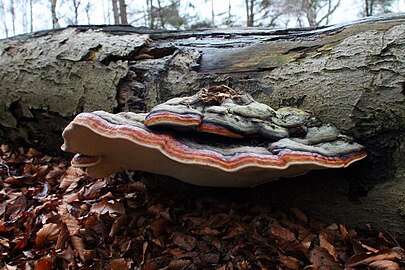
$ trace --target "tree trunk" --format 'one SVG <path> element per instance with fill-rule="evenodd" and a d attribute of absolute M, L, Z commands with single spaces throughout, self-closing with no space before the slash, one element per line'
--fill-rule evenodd
<path fill-rule="evenodd" d="M 119 25 L 120 23 L 120 18 L 118 8 L 118 3 L 117 1 L 119 0 L 112 0 L 112 5 L 114 20 L 114 24 Z"/>
<path fill-rule="evenodd" d="M 51 9 L 52 23 L 52 27 L 53 29 L 60 28 L 56 11 L 57 0 L 51 0 Z"/>
<path fill-rule="evenodd" d="M 368 158 L 346 169 L 317 171 L 295 179 L 275 181 L 257 188 L 235 192 L 253 199 L 267 200 L 291 207 L 298 207 L 318 217 L 329 221 L 361 226 L 368 224 L 377 229 L 385 229 L 400 238 L 405 239 L 405 116 L 405 17 L 397 16 L 383 19 L 365 19 L 355 24 L 317 29 L 285 29 L 271 30 L 257 29 L 211 30 L 195 32 L 177 32 L 153 31 L 128 27 L 79 27 L 20 36 L 0 41 L 0 142 L 25 142 L 46 151 L 56 152 L 62 142 L 60 132 L 76 114 L 83 111 L 103 110 L 113 112 L 125 110 L 143 112 L 172 97 L 190 95 L 203 87 L 225 84 L 241 92 L 248 92 L 255 98 L 276 108 L 283 106 L 295 106 L 312 112 L 323 121 L 332 123 L 344 133 L 355 137 L 357 141 L 367 147 Z"/>
<path fill-rule="evenodd" d="M 125 0 L 119 0 L 119 6 L 120 12 L 121 24 L 125 24 L 124 25 L 128 24 L 127 13 L 127 6 Z"/>

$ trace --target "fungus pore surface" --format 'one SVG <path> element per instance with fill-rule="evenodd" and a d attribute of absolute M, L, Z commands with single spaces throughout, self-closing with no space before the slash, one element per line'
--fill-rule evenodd
<path fill-rule="evenodd" d="M 352 163 L 365 157 L 366 153 L 363 146 L 355 142 L 350 137 L 343 135 L 332 124 L 322 124 L 308 112 L 288 107 L 275 110 L 264 104 L 254 101 L 250 95 L 242 95 L 225 86 L 217 86 L 207 89 L 203 89 L 193 96 L 172 99 L 155 107 L 147 114 L 138 114 L 127 112 L 112 114 L 101 111 L 79 114 L 65 129 L 63 133 L 64 142 L 62 150 L 77 153 L 72 160 L 72 166 L 87 168 L 88 175 L 95 177 L 104 177 L 121 170 L 137 170 L 171 176 L 188 183 L 205 186 L 242 187 L 252 186 L 285 177 L 292 177 L 303 174 L 313 169 L 340 168 L 346 167 Z"/>

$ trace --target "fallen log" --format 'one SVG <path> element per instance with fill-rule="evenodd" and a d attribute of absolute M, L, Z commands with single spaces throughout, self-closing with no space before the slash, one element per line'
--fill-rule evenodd
<path fill-rule="evenodd" d="M 310 111 L 323 122 L 334 124 L 343 133 L 353 137 L 367 148 L 368 158 L 348 169 L 312 172 L 298 179 L 278 181 L 247 191 L 254 197 L 304 209 L 314 215 L 330 221 L 362 226 L 369 224 L 378 229 L 384 228 L 404 239 L 405 200 L 404 165 L 405 145 L 405 15 L 367 19 L 344 25 L 310 29 L 240 29 L 185 31 L 158 31 L 122 26 L 74 26 L 55 31 L 46 31 L 0 40 L 0 141 L 30 144 L 46 152 L 57 153 L 62 142 L 61 132 L 76 114 L 85 111 L 103 110 L 109 112 L 131 111 L 146 112 L 156 105 L 174 97 L 191 95 L 204 87 L 224 84 L 240 92 L 250 93 L 256 100 L 267 104 L 276 109 L 283 106 L 291 106 Z"/>

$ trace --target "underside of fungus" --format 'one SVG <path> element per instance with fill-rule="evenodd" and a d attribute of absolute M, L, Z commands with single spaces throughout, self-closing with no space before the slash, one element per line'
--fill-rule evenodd
<path fill-rule="evenodd" d="M 282 108 L 276 111 L 264 104 L 256 102 L 248 95 L 240 95 L 226 86 L 217 86 L 203 90 L 191 97 L 175 98 L 157 106 L 147 114 L 138 114 L 127 112 L 112 114 L 100 111 L 79 114 L 66 128 L 63 133 L 64 141 L 63 150 L 70 152 L 77 153 L 71 162 L 73 166 L 86 167 L 89 175 L 95 177 L 103 177 L 122 170 L 137 170 L 170 176 L 195 185 L 239 187 L 252 186 L 281 178 L 297 176 L 314 169 L 341 168 L 365 157 L 364 147 L 356 143 L 350 138 L 341 134 L 335 127 L 329 124 L 322 124 L 309 113 L 293 108 Z"/>

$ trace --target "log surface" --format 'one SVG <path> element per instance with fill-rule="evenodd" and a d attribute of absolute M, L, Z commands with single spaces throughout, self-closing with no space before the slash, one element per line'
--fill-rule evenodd
<path fill-rule="evenodd" d="M 354 23 L 315 29 L 244 29 L 185 31 L 152 31 L 141 28 L 110 26 L 76 26 L 54 31 L 46 31 L 0 40 L 0 142 L 24 142 L 48 152 L 58 153 L 61 142 L 61 131 L 76 114 L 84 111 L 103 110 L 111 112 L 126 111 L 143 112 L 172 97 L 191 95 L 203 87 L 225 84 L 241 92 L 249 92 L 256 100 L 268 104 L 276 109 L 282 106 L 295 106 L 312 112 L 324 122 L 333 123 L 344 133 L 355 137 L 357 141 L 367 147 L 369 158 L 344 170 L 330 170 L 310 173 L 297 179 L 279 181 L 248 191 L 252 196 L 299 208 L 326 220 L 360 226 L 370 224 L 378 229 L 384 228 L 405 239 L 405 165 L 403 161 L 405 154 L 405 15 L 362 20 Z"/>

